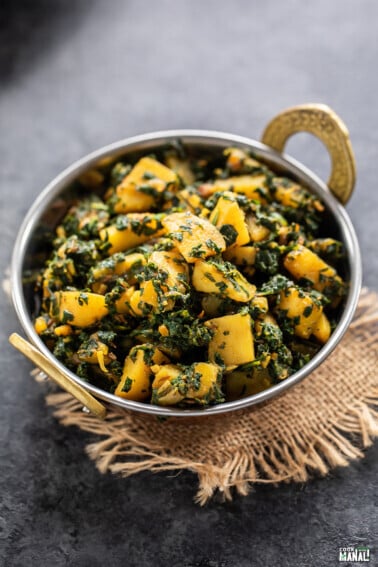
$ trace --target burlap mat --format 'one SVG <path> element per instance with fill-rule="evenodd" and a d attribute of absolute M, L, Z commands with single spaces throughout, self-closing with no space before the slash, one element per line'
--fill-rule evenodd
<path fill-rule="evenodd" d="M 363 456 L 362 449 L 367 447 L 378 434 L 378 344 L 378 295 L 365 289 L 362 293 L 356 316 L 343 340 L 326 362 L 308 378 L 282 396 L 263 405 L 232 413 L 188 421 L 178 419 L 159 421 L 156 417 L 134 413 L 117 408 L 110 408 L 106 421 L 102 422 L 95 417 L 82 411 L 82 406 L 64 393 L 47 394 L 47 403 L 55 407 L 54 413 L 63 425 L 74 425 L 93 434 L 96 440 L 87 447 L 87 453 L 102 473 L 109 471 L 126 477 L 144 470 L 155 472 L 188 469 L 198 474 L 199 486 L 196 497 L 197 503 L 204 504 L 218 488 L 228 500 L 232 497 L 232 489 L 243 495 L 247 494 L 250 483 L 275 483 L 293 481 L 305 482 L 313 474 L 325 475 L 332 467 L 345 466 L 352 460 Z"/>

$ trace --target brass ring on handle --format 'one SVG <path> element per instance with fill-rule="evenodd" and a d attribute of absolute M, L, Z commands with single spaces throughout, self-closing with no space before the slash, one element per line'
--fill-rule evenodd
<path fill-rule="evenodd" d="M 328 184 L 330 190 L 342 204 L 346 204 L 353 192 L 356 176 L 356 170 L 354 154 L 351 144 L 348 131 L 344 123 L 334 111 L 324 104 L 311 103 L 296 106 L 283 111 L 269 122 L 262 136 L 262 142 L 276 150 L 282 152 L 289 137 L 298 132 L 308 132 L 316 136 L 323 142 L 330 153 L 332 168 Z"/>

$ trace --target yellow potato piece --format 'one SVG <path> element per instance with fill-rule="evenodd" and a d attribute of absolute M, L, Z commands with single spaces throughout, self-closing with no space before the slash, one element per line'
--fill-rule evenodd
<path fill-rule="evenodd" d="M 175 405 L 184 399 L 184 395 L 179 389 L 177 385 L 172 384 L 172 380 L 178 377 L 182 372 L 181 368 L 172 364 L 164 364 L 163 366 L 157 365 L 151 368 L 155 375 L 152 385 L 153 393 L 153 400 L 159 405 L 166 406 Z"/>
<path fill-rule="evenodd" d="M 248 215 L 246 219 L 246 223 L 248 228 L 249 235 L 252 242 L 260 242 L 267 239 L 270 234 L 270 230 L 268 228 L 257 222 L 257 219 L 252 215 Z"/>
<path fill-rule="evenodd" d="M 46 331 L 48 327 L 45 317 L 41 316 L 37 317 L 34 323 L 34 328 L 37 334 L 39 335 Z"/>
<path fill-rule="evenodd" d="M 72 334 L 73 332 L 73 330 L 71 326 L 67 324 L 63 324 L 65 325 L 60 325 L 55 328 L 54 330 L 54 334 L 57 336 L 68 336 Z"/>
<path fill-rule="evenodd" d="M 186 398 L 192 398 L 201 399 L 208 395 L 214 387 L 217 385 L 219 372 L 219 368 L 217 365 L 205 362 L 200 362 L 193 365 L 193 374 L 200 374 L 199 383 L 199 388 L 192 386 L 194 385 L 189 385 L 186 395 Z"/>
<path fill-rule="evenodd" d="M 200 260 L 198 260 L 194 266 L 192 277 L 192 283 L 195 289 L 200 292 L 219 294 L 228 297 L 239 302 L 246 303 L 252 299 L 256 291 L 256 287 L 248 282 L 240 272 L 230 264 Z"/>
<path fill-rule="evenodd" d="M 274 194 L 274 198 L 285 206 L 297 208 L 303 199 L 303 190 L 301 186 L 278 177 L 274 179 L 275 185 Z"/>
<path fill-rule="evenodd" d="M 145 257 L 140 253 L 131 253 L 125 257 L 123 261 L 116 263 L 115 266 L 114 273 L 117 275 L 126 275 L 128 283 L 133 284 L 137 281 L 135 276 L 135 272 L 140 270 L 138 269 L 147 264 Z"/>
<path fill-rule="evenodd" d="M 263 316 L 268 312 L 269 308 L 269 304 L 267 299 L 265 296 L 261 296 L 255 295 L 250 304 L 252 308 L 256 308 L 262 313 L 258 316 Z"/>
<path fill-rule="evenodd" d="M 266 194 L 268 190 L 265 174 L 260 174 L 256 175 L 243 175 L 232 177 L 225 179 L 219 179 L 212 183 L 209 183 L 199 188 L 199 192 L 205 196 L 209 196 L 215 192 L 230 191 L 244 195 L 251 199 L 266 203 L 265 193 Z"/>
<path fill-rule="evenodd" d="M 334 280 L 342 285 L 342 280 L 337 274 L 336 270 L 319 257 L 318 255 L 303 245 L 298 245 L 295 249 L 289 252 L 284 259 L 284 266 L 297 280 L 304 278 L 312 282 L 314 287 L 318 291 L 323 292 Z"/>
<path fill-rule="evenodd" d="M 210 361 L 216 362 L 220 360 L 227 366 L 236 366 L 250 362 L 255 359 L 253 335 L 252 332 L 252 321 L 249 314 L 242 314 L 241 313 L 210 319 L 204 324 L 211 329 L 214 333 L 208 348 L 208 356 Z"/>
<path fill-rule="evenodd" d="M 277 308 L 280 310 L 286 311 L 286 316 L 290 319 L 295 319 L 297 322 L 294 327 L 295 334 L 304 339 L 308 339 L 313 332 L 323 311 L 323 307 L 319 305 L 311 298 L 310 294 L 296 288 L 289 288 L 286 290 L 280 292 Z"/>
<path fill-rule="evenodd" d="M 86 327 L 94 325 L 109 313 L 105 301 L 105 296 L 99 294 L 76 291 L 59 291 L 54 294 L 54 300 L 52 303 L 51 316 L 58 319 L 61 323 L 68 323 L 73 326 L 80 327 Z"/>
<path fill-rule="evenodd" d="M 320 341 L 323 345 L 327 342 L 331 334 L 331 325 L 327 317 L 324 312 L 323 312 L 319 318 L 313 329 L 313 336 Z"/>
<path fill-rule="evenodd" d="M 155 378 L 152 385 L 153 391 L 153 400 L 156 404 L 167 406 L 176 404 L 185 399 L 195 399 L 199 401 L 212 396 L 218 384 L 219 371 L 219 367 L 214 364 L 206 362 L 198 362 L 189 367 L 180 367 L 176 365 L 169 364 L 161 366 L 157 365 L 151 368 L 155 374 Z"/>
<path fill-rule="evenodd" d="M 188 160 L 182 159 L 174 155 L 168 155 L 165 160 L 168 168 L 178 174 L 185 184 L 186 185 L 191 185 L 195 182 L 195 177 Z"/>
<path fill-rule="evenodd" d="M 149 258 L 149 263 L 155 264 L 159 270 L 166 273 L 167 277 L 164 281 L 162 288 L 169 289 L 174 289 L 179 292 L 184 293 L 187 289 L 186 283 L 188 283 L 189 277 L 189 269 L 184 257 L 175 249 L 164 251 L 154 251 Z"/>
<path fill-rule="evenodd" d="M 209 219 L 220 231 L 225 230 L 225 227 L 229 226 L 233 228 L 236 233 L 234 241 L 228 243 L 227 247 L 238 246 L 242 246 L 250 241 L 250 238 L 247 226 L 245 220 L 245 214 L 236 201 L 233 193 L 226 192 L 218 200 L 217 204 L 210 215 Z"/>
<path fill-rule="evenodd" d="M 201 212 L 203 209 L 202 201 L 199 195 L 194 188 L 187 188 L 177 192 L 177 196 L 180 200 L 192 213 Z"/>
<path fill-rule="evenodd" d="M 238 266 L 246 267 L 250 267 L 254 265 L 256 256 L 257 250 L 254 246 L 236 246 L 226 250 L 223 254 L 224 258 Z"/>
<path fill-rule="evenodd" d="M 131 287 L 125 289 L 125 291 L 121 293 L 119 297 L 115 302 L 115 309 L 117 313 L 124 314 L 131 314 L 132 310 L 130 305 L 131 299 L 135 291 L 135 287 L 131 285 Z"/>
<path fill-rule="evenodd" d="M 182 255 L 188 263 L 193 263 L 199 258 L 204 258 L 212 256 L 225 250 L 226 246 L 224 238 L 215 226 L 207 220 L 196 216 L 189 212 L 175 213 L 168 215 L 162 220 L 162 224 Z"/>
<path fill-rule="evenodd" d="M 156 201 L 155 197 L 151 194 L 147 194 L 132 184 L 126 186 L 124 185 L 118 186 L 116 191 L 118 199 L 114 206 L 114 211 L 119 214 L 121 213 L 140 212 L 148 211 L 155 205 Z M 157 192 L 161 192 L 165 189 L 165 184 L 157 180 L 155 183 L 155 189 Z M 151 183 L 147 186 L 152 190 L 152 185 Z"/>
<path fill-rule="evenodd" d="M 236 370 L 227 374 L 226 375 L 226 386 L 225 390 L 226 394 L 226 399 L 230 401 L 256 394 L 268 388 L 272 385 L 272 380 L 267 369 L 261 367 L 257 367 L 248 372 Z"/>
<path fill-rule="evenodd" d="M 230 147 L 225 149 L 223 153 L 227 158 L 226 166 L 233 172 L 237 172 L 244 168 L 258 168 L 263 165 L 255 159 L 251 157 L 243 150 L 239 148 L 235 147 Z"/>
<path fill-rule="evenodd" d="M 137 163 L 123 181 L 130 183 L 134 183 L 135 185 L 148 183 L 149 180 L 158 179 L 165 182 L 166 184 L 171 183 L 177 183 L 177 174 L 170 168 L 151 157 L 142 157 Z M 146 179 L 146 173 L 148 176 Z"/>
<path fill-rule="evenodd" d="M 112 277 L 113 276 L 119 276 L 123 275 L 127 277 L 127 281 L 131 284 L 136 282 L 135 273 L 140 268 L 146 264 L 146 260 L 143 254 L 135 252 L 127 255 L 120 253 L 111 256 L 93 267 L 91 271 L 91 279 L 95 282 L 100 282 Z"/>
<path fill-rule="evenodd" d="M 156 364 L 168 363 L 169 359 L 156 347 L 148 344 L 137 346 L 132 348 L 125 360 L 121 379 L 115 391 L 115 395 L 128 399 L 138 401 L 143 401 L 149 398 L 151 394 L 151 380 L 153 373 L 151 369 L 151 365 Z M 145 362 L 147 357 L 150 363 Z"/>
<path fill-rule="evenodd" d="M 130 307 L 133 314 L 139 317 L 143 317 L 148 316 L 149 313 L 154 312 L 160 312 L 172 310 L 174 306 L 174 300 L 168 297 L 163 290 L 159 294 L 152 281 L 149 280 L 142 283 L 141 288 L 133 293 L 130 298 Z"/>
<path fill-rule="evenodd" d="M 108 244 L 107 252 L 109 255 L 136 247 L 146 242 L 163 234 L 158 216 L 151 214 L 138 214 L 136 213 L 123 216 L 122 229 L 119 224 L 114 224 L 105 228 L 100 231 L 100 238 L 104 244 Z"/>
<path fill-rule="evenodd" d="M 90 364 L 98 364 L 101 370 L 105 373 L 107 373 L 106 365 L 112 360 L 109 356 L 109 347 L 105 344 L 100 341 L 96 341 L 97 346 L 94 350 L 89 353 L 85 350 L 83 351 L 79 349 L 77 353 L 79 360 L 86 362 Z"/>
<path fill-rule="evenodd" d="M 160 388 L 164 382 L 169 381 L 176 377 L 181 373 L 181 369 L 176 365 L 170 364 L 166 364 L 162 365 L 156 364 L 150 368 L 155 375 L 152 385 L 153 388 L 156 389 Z"/>
<path fill-rule="evenodd" d="M 274 199 L 286 206 L 294 208 L 298 208 L 301 205 L 305 204 L 309 197 L 308 196 L 304 188 L 297 184 L 285 178 L 279 177 L 274 177 L 274 187 L 273 193 Z M 313 207 L 321 212 L 324 208 L 320 201 L 316 200 L 313 203 Z"/>
<path fill-rule="evenodd" d="M 279 326 L 275 318 L 269 313 L 265 313 L 265 314 L 255 321 L 255 326 L 254 326 L 257 336 L 260 336 L 263 329 L 263 324 L 267 323 L 274 326 L 279 327 Z"/>
<path fill-rule="evenodd" d="M 116 213 L 140 212 L 150 210 L 156 203 L 156 199 L 154 192 L 157 194 L 162 193 L 170 183 L 174 184 L 178 181 L 177 176 L 173 171 L 153 158 L 145 157 L 140 159 L 127 176 L 122 181 L 116 189 L 118 200 L 114 207 Z M 149 189 L 152 191 L 145 191 Z"/>
<path fill-rule="evenodd" d="M 159 305 L 159 298 L 157 293 L 151 280 L 145 282 L 141 289 L 134 291 L 130 298 L 130 307 L 133 313 L 137 316 L 143 317 L 151 311 L 156 311 Z"/>

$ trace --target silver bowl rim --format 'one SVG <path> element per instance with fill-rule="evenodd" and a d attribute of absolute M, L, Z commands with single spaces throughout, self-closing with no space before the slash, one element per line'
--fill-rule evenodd
<path fill-rule="evenodd" d="M 315 173 L 298 161 L 285 153 L 280 153 L 265 145 L 251 138 L 217 131 L 181 129 L 154 132 L 126 138 L 98 149 L 78 160 L 64 170 L 51 181 L 39 195 L 29 209 L 20 227 L 14 246 L 11 264 L 11 283 L 13 304 L 21 325 L 29 339 L 59 370 L 81 385 L 96 397 L 126 409 L 162 417 L 201 417 L 238 410 L 267 401 L 280 395 L 312 373 L 331 353 L 344 335 L 355 313 L 361 288 L 362 277 L 361 256 L 357 237 L 351 221 L 344 208 L 331 193 L 326 185 Z M 349 291 L 340 321 L 328 341 L 312 359 L 299 370 L 283 381 L 259 393 L 243 398 L 200 409 L 169 408 L 125 399 L 105 391 L 81 379 L 56 359 L 37 334 L 28 313 L 22 287 L 22 269 L 25 255 L 29 241 L 39 220 L 50 204 L 78 175 L 97 163 L 100 158 L 121 155 L 128 152 L 140 150 L 140 145 L 157 147 L 175 139 L 180 139 L 188 143 L 223 147 L 228 144 L 249 148 L 256 152 L 259 157 L 287 170 L 322 198 L 334 217 L 337 218 L 349 258 L 350 272 Z"/>

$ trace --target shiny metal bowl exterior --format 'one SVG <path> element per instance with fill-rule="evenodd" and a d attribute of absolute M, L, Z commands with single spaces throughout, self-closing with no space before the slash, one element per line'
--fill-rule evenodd
<path fill-rule="evenodd" d="M 177 130 L 147 134 L 126 139 L 100 149 L 79 160 L 56 177 L 41 193 L 30 209 L 20 228 L 14 247 L 11 272 L 13 301 L 18 317 L 25 332 L 30 340 L 55 366 L 98 398 L 126 409 L 162 416 L 205 416 L 237 410 L 266 401 L 281 394 L 311 374 L 330 354 L 342 338 L 351 321 L 357 305 L 361 284 L 362 273 L 359 246 L 353 226 L 344 208 L 331 193 L 326 185 L 311 171 L 289 156 L 275 151 L 270 147 L 248 138 L 212 131 Z M 309 190 L 319 196 L 325 205 L 329 215 L 330 226 L 344 243 L 346 254 L 346 277 L 349 283 L 348 293 L 339 322 L 329 340 L 309 363 L 285 380 L 260 393 L 234 401 L 212 406 L 205 409 L 186 409 L 162 407 L 123 399 L 100 389 L 80 379 L 53 356 L 34 330 L 32 319 L 33 305 L 23 282 L 25 272 L 37 239 L 41 239 L 40 226 L 43 218 L 48 218 L 51 225 L 56 225 L 61 217 L 61 210 L 72 188 L 73 183 L 83 172 L 96 166 L 98 162 L 108 158 L 123 158 L 130 154 L 151 152 L 178 139 L 189 148 L 208 150 L 221 150 L 230 145 L 249 149 L 253 151 L 257 157 L 278 172 L 283 171 L 306 186 Z"/>

